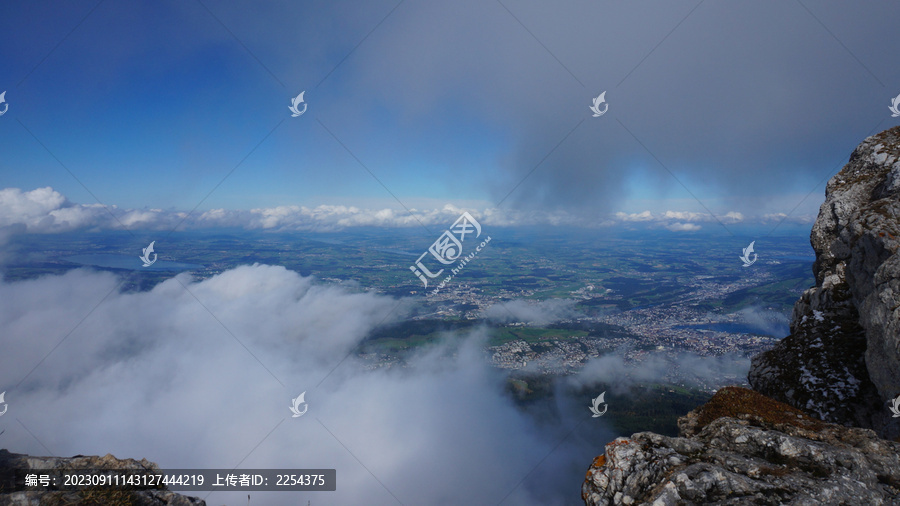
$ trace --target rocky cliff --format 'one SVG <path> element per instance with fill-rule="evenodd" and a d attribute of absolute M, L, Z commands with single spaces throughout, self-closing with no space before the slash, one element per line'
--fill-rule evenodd
<path fill-rule="evenodd" d="M 649 504 L 660 506 L 704 504 L 735 505 L 755 504 L 766 505 L 794 504 L 799 505 L 877 505 L 900 504 L 900 443 L 880 439 L 873 431 L 822 422 L 797 409 L 748 389 L 729 387 L 719 391 L 708 403 L 678 420 L 681 437 L 673 438 L 647 432 L 616 440 L 606 445 L 606 454 L 596 458 L 588 471 L 581 492 L 586 505 L 611 505 Z"/>
<path fill-rule="evenodd" d="M 752 387 L 763 394 L 814 414 L 825 421 L 874 429 L 879 435 L 892 439 L 900 435 L 900 419 L 891 416 L 886 403 L 900 393 L 900 259 L 897 253 L 900 246 L 900 126 L 866 139 L 854 150 L 847 165 L 828 182 L 825 199 L 811 233 L 811 243 L 816 253 L 814 268 L 816 286 L 807 290 L 794 307 L 790 335 L 771 350 L 754 358 L 748 378 Z"/>
<path fill-rule="evenodd" d="M 900 504 L 900 418 L 893 418 L 887 402 L 900 394 L 900 223 L 900 126 L 866 139 L 854 150 L 847 165 L 828 182 L 824 201 L 810 236 L 817 257 L 813 267 L 816 285 L 805 292 L 794 306 L 790 334 L 771 350 L 754 357 L 748 378 L 753 390 L 730 387 L 719 391 L 708 403 L 679 420 L 680 437 L 672 438 L 645 432 L 611 442 L 589 468 L 581 493 L 587 505 L 628 504 L 678 505 L 685 504 Z"/>
<path fill-rule="evenodd" d="M 111 469 L 135 471 L 150 470 L 160 470 L 155 464 L 144 459 L 140 461 L 129 459 L 120 460 L 109 454 L 103 457 L 91 456 L 77 456 L 69 458 L 49 457 L 34 457 L 22 454 L 16 454 L 0 449 L 0 506 L 94 505 L 99 506 L 205 506 L 205 502 L 199 499 L 182 495 L 166 490 L 144 490 L 130 491 L 111 488 L 88 488 L 81 490 L 27 491 L 9 491 L 10 484 L 15 482 L 15 470 L 30 470 L 53 469 L 80 470 L 97 469 Z"/>

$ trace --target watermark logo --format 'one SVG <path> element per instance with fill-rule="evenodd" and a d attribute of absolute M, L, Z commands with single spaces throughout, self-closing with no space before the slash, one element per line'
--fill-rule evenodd
<path fill-rule="evenodd" d="M 296 117 L 300 116 L 306 112 L 307 105 L 304 101 L 305 90 L 296 97 L 292 99 L 292 105 L 288 108 L 292 113 L 292 117 Z M 299 111 L 298 107 L 301 103 L 303 105 L 303 109 Z"/>
<path fill-rule="evenodd" d="M 754 252 L 754 247 L 755 241 L 752 241 L 749 246 L 743 249 L 743 254 L 740 258 L 743 262 L 743 267 L 747 267 L 752 265 L 756 261 L 758 256 Z M 753 258 L 751 261 L 749 255 L 752 254 Z"/>
<path fill-rule="evenodd" d="M 3 409 L 1 413 L 0 411 L 0 416 L 4 415 L 7 411 L 8 407 L 8 405 L 5 401 L 4 397 L 6 392 L 5 391 L 1 393 L 0 394 L 0 402 L 3 406 Z"/>
<path fill-rule="evenodd" d="M 482 232 L 481 226 L 468 212 L 464 212 L 453 224 L 450 228 L 442 233 L 439 237 L 417 260 L 414 265 L 410 266 L 410 270 L 423 282 L 424 288 L 428 288 L 428 281 L 441 275 L 444 271 L 443 266 L 437 272 L 433 272 L 423 263 L 423 259 L 430 253 L 434 259 L 444 266 L 457 265 L 451 268 L 451 274 L 447 276 L 432 293 L 436 293 L 446 285 L 455 275 L 459 273 L 470 260 L 474 258 L 491 239 L 490 235 L 478 245 L 469 255 L 462 257 L 464 243 L 467 235 L 474 234 L 474 239 L 479 238 Z"/>
<path fill-rule="evenodd" d="M 609 406 L 606 404 L 604 399 L 605 395 L 605 391 L 596 398 L 592 400 L 592 406 L 588 409 L 593 413 L 592 418 L 599 417 L 605 414 Z M 602 413 L 599 409 L 600 404 L 603 404 L 603 410 Z"/>
<path fill-rule="evenodd" d="M 151 265 L 156 262 L 157 258 L 157 254 L 154 253 L 154 247 L 155 241 L 152 241 L 147 248 L 142 248 L 143 255 L 139 258 L 144 262 L 143 267 L 147 267 Z M 148 258 L 151 253 L 154 255 L 152 261 Z"/>
<path fill-rule="evenodd" d="M 892 113 L 892 117 L 900 117 L 900 95 L 892 99 L 892 105 L 888 108 Z"/>
<path fill-rule="evenodd" d="M 305 390 L 296 398 L 292 399 L 292 406 L 289 408 L 293 414 L 292 418 L 300 417 L 306 413 L 308 409 L 308 405 L 305 401 Z M 301 412 L 299 408 L 302 403 L 304 406 Z"/>
<path fill-rule="evenodd" d="M 6 91 L 3 91 L 0 95 L 0 104 L 3 104 L 3 109 L 1 113 L 0 111 L 0 116 L 1 116 L 7 112 L 8 108 L 8 103 L 6 103 L 5 99 L 5 95 Z"/>
<path fill-rule="evenodd" d="M 892 400 L 892 404 L 889 408 L 893 414 L 892 418 L 900 418 L 900 395 Z M 2 396 L 0 396 L 0 399 L 2 399 Z"/>
<path fill-rule="evenodd" d="M 589 108 L 593 113 L 593 117 L 599 117 L 603 115 L 607 112 L 609 105 L 605 100 L 605 96 L 606 90 L 597 97 L 593 99 L 593 105 Z M 605 103 L 605 107 L 601 111 L 599 107 Z"/>

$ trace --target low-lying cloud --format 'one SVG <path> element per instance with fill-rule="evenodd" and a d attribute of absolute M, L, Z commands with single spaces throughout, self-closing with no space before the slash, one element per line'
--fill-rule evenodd
<path fill-rule="evenodd" d="M 0 231 L 16 229 L 17 233 L 56 233 L 80 230 L 154 230 L 232 228 L 273 231 L 333 231 L 359 227 L 425 227 L 438 231 L 448 226 L 464 211 L 468 211 L 485 226 L 536 226 L 611 227 L 640 225 L 657 229 L 667 229 L 674 232 L 694 232 L 709 224 L 766 224 L 787 219 L 793 223 L 812 223 L 812 217 L 806 215 L 787 218 L 785 214 L 768 214 L 757 217 L 747 217 L 737 212 L 729 212 L 721 216 L 704 213 L 677 211 L 626 213 L 620 212 L 600 217 L 586 217 L 564 211 L 548 212 L 498 208 L 487 206 L 480 209 L 459 207 L 449 204 L 439 208 L 421 209 L 364 208 L 340 205 L 322 205 L 316 206 L 288 205 L 246 210 L 217 208 L 193 213 L 177 210 L 151 209 L 125 209 L 112 205 L 74 203 L 50 186 L 27 191 L 16 188 L 0 189 Z"/>
<path fill-rule="evenodd" d="M 741 355 L 733 354 L 717 356 L 702 356 L 685 352 L 653 352 L 645 355 L 636 360 L 626 359 L 625 349 L 618 352 L 609 354 L 590 360 L 579 373 L 569 378 L 570 384 L 577 387 L 585 387 L 600 383 L 607 385 L 617 394 L 627 393 L 630 388 L 639 384 L 656 383 L 679 383 L 692 387 L 703 387 L 720 382 L 725 376 L 734 376 L 739 384 L 744 382 L 750 367 L 750 359 Z"/>
<path fill-rule="evenodd" d="M 785 337 L 789 332 L 789 327 L 790 321 L 787 315 L 783 313 L 765 309 L 757 306 L 752 306 L 738 311 L 742 321 L 746 324 L 752 327 L 758 332 L 767 335 L 780 338 Z"/>
<path fill-rule="evenodd" d="M 113 454 L 120 458 L 146 458 L 168 468 L 337 468 L 337 492 L 252 494 L 255 504 L 299 504 L 311 503 L 350 504 L 497 504 L 508 494 L 506 504 L 569 504 L 577 502 L 582 471 L 602 448 L 598 445 L 577 445 L 580 435 L 557 447 L 567 427 L 541 427 L 517 409 L 503 392 L 503 376 L 486 364 L 478 336 L 470 336 L 450 355 L 439 347 L 409 360 L 409 368 L 367 371 L 351 352 L 377 324 L 401 319 L 404 308 L 396 299 L 318 283 L 282 267 L 256 265 L 239 267 L 199 282 L 186 273 L 165 281 L 146 292 L 122 293 L 120 277 L 80 268 L 61 275 L 16 282 L 0 281 L 0 389 L 5 390 L 9 411 L 0 421 L 3 448 L 34 455 Z M 565 482 L 523 479 L 551 452 L 546 462 L 565 472 Z M 309 409 L 303 417 L 290 418 L 290 400 L 305 391 Z M 245 494 L 216 493 L 208 498 L 210 504 L 243 504 Z"/>
<path fill-rule="evenodd" d="M 484 317 L 489 320 L 503 323 L 520 322 L 538 325 L 546 325 L 560 320 L 580 316 L 574 308 L 576 301 L 568 299 L 548 299 L 543 301 L 533 302 L 517 299 L 512 301 L 494 304 L 484 311 Z"/>

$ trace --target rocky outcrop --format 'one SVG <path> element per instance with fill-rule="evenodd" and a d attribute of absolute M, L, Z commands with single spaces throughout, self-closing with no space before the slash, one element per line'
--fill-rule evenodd
<path fill-rule="evenodd" d="M 900 126 L 866 139 L 854 150 L 847 165 L 829 181 L 824 202 L 812 230 L 811 243 L 816 253 L 814 268 L 816 286 L 806 291 L 794 307 L 790 335 L 769 351 L 754 357 L 748 379 L 753 388 L 770 397 L 808 411 L 829 422 L 874 429 L 881 437 L 896 438 L 900 433 L 900 419 L 891 417 L 887 402 L 900 394 L 900 217 Z"/>
<path fill-rule="evenodd" d="M 91 456 L 77 456 L 69 458 L 51 457 L 35 457 L 22 454 L 15 454 L 0 448 L 0 506 L 81 505 L 174 506 L 205 506 L 205 502 L 199 499 L 182 495 L 163 489 L 126 490 L 111 488 L 87 488 L 80 490 L 24 491 L 9 491 L 10 484 L 15 483 L 16 470 L 31 470 L 60 469 L 73 470 L 106 469 L 138 471 L 150 470 L 160 471 L 157 465 L 144 459 L 140 461 L 129 459 L 120 460 L 109 454 L 103 457 Z"/>
<path fill-rule="evenodd" d="M 817 285 L 805 292 L 794 307 L 790 334 L 772 349 L 753 358 L 748 378 L 755 391 L 734 387 L 721 389 L 708 403 L 679 420 L 680 437 L 667 437 L 647 432 L 612 441 L 590 467 L 581 490 L 586 505 L 651 504 L 655 506 L 694 504 L 845 504 L 900 505 L 900 418 L 893 418 L 887 401 L 900 395 L 900 161 L 900 126 L 865 139 L 853 152 L 847 165 L 828 182 L 825 201 L 811 232 L 811 243 L 817 255 L 813 268 Z"/>
<path fill-rule="evenodd" d="M 706 504 L 811 505 L 815 504 L 876 505 L 900 504 L 900 444 L 879 438 L 872 430 L 826 423 L 788 405 L 765 397 L 751 390 L 729 386 L 719 391 L 708 403 L 679 420 L 681 437 L 668 437 L 648 432 L 638 433 L 629 438 L 619 438 L 606 445 L 606 454 L 596 458 L 588 471 L 581 491 L 586 505 L 651 504 L 655 506 Z"/>

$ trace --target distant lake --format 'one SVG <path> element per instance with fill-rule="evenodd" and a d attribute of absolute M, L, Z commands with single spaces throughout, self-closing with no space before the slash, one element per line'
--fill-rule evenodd
<path fill-rule="evenodd" d="M 761 328 L 761 327 L 744 323 L 721 322 L 720 323 L 693 325 L 680 325 L 673 327 L 680 329 L 687 329 L 706 330 L 736 334 L 750 334 L 782 338 L 789 335 L 789 325 L 773 324 L 768 328 Z"/>
<path fill-rule="evenodd" d="M 111 254 L 84 254 L 64 258 L 64 260 L 77 264 L 107 268 L 136 270 L 159 271 L 177 271 L 199 269 L 204 267 L 203 265 L 159 260 L 148 267 L 143 267 L 143 263 L 136 255 L 132 257 L 128 256 Z"/>
<path fill-rule="evenodd" d="M 783 261 L 786 260 L 809 262 L 811 263 L 815 261 L 815 256 L 804 256 L 789 255 L 785 256 L 777 256 L 772 258 Z"/>

